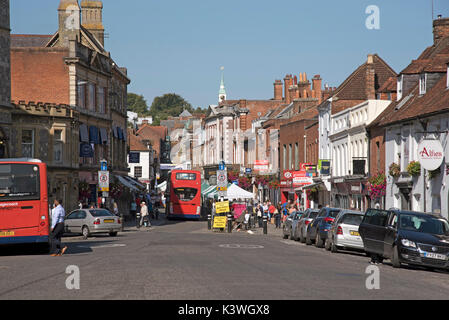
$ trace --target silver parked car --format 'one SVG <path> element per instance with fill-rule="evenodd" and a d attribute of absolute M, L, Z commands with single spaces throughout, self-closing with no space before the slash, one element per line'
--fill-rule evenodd
<path fill-rule="evenodd" d="M 308 225 L 311 223 L 318 214 L 320 210 L 318 209 L 312 209 L 308 208 L 304 213 L 299 220 L 295 229 L 294 239 L 298 239 L 303 243 L 307 242 L 305 237 L 306 237 Z"/>
<path fill-rule="evenodd" d="M 120 217 L 117 216 L 105 209 L 81 209 L 71 212 L 65 219 L 65 232 L 68 233 L 82 234 L 86 240 L 91 234 L 102 233 L 109 233 L 110 236 L 116 236 L 121 229 L 121 223 Z"/>
<path fill-rule="evenodd" d="M 331 228 L 328 232 L 328 236 L 325 243 L 325 248 L 329 251 L 336 252 L 340 249 L 353 249 L 357 250 L 364 251 L 364 245 L 359 233 L 359 227 L 362 221 L 364 216 L 363 212 L 348 210 L 342 210 L 338 215 L 333 223 Z"/>

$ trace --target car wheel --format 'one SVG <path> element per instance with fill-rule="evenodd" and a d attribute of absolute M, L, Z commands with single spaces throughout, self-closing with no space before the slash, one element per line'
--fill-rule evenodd
<path fill-rule="evenodd" d="M 331 246 L 330 241 L 331 240 L 327 239 L 325 241 L 325 248 L 328 252 L 329 251 L 331 250 Z"/>
<path fill-rule="evenodd" d="M 317 232 L 317 233 L 315 241 L 315 246 L 318 248 L 322 248 L 323 246 L 323 240 L 322 240 L 320 235 L 318 231 Z"/>
<path fill-rule="evenodd" d="M 338 248 L 332 241 L 331 246 L 331 252 L 334 253 L 338 253 Z"/>
<path fill-rule="evenodd" d="M 396 245 L 393 249 L 393 253 L 391 261 L 394 268 L 399 268 L 401 267 L 401 263 L 399 259 L 399 255 L 398 248 Z"/>
<path fill-rule="evenodd" d="M 306 235 L 306 244 L 308 245 L 312 245 L 312 242 L 309 236 L 310 235 Z"/>
<path fill-rule="evenodd" d="M 305 243 L 306 241 L 305 237 L 303 235 L 302 231 L 300 231 L 300 241 L 301 243 Z"/>
<path fill-rule="evenodd" d="M 116 237 L 118 233 L 119 232 L 111 232 L 108 234 L 112 237 Z"/>
<path fill-rule="evenodd" d="M 83 226 L 82 230 L 82 234 L 84 239 L 87 240 L 90 235 L 90 232 L 88 227 L 87 226 Z"/>
<path fill-rule="evenodd" d="M 293 234 L 293 230 L 291 228 L 290 231 L 290 240 L 295 240 L 295 238 Z"/>

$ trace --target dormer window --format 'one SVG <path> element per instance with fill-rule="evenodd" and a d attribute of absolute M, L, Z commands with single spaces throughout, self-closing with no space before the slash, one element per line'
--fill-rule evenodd
<path fill-rule="evenodd" d="M 424 95 L 426 92 L 426 87 L 427 73 L 426 75 L 425 73 L 420 75 L 419 86 L 419 93 L 420 95 Z"/>
<path fill-rule="evenodd" d="M 401 75 L 398 77 L 397 86 L 397 101 L 401 100 L 402 99 L 403 85 L 403 75 Z"/>

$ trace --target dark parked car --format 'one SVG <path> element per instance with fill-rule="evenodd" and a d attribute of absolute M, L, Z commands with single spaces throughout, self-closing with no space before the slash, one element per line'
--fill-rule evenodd
<path fill-rule="evenodd" d="M 284 239 L 288 239 L 289 236 L 293 241 L 294 237 L 293 232 L 295 226 L 301 217 L 302 213 L 302 212 L 297 211 L 299 212 L 295 212 L 289 215 L 286 220 L 283 227 L 283 237 Z"/>
<path fill-rule="evenodd" d="M 307 229 L 309 224 L 313 221 L 320 211 L 319 209 L 310 209 L 310 208 L 306 210 L 297 223 L 296 227 L 294 230 L 294 237 L 295 239 L 299 239 L 300 242 L 305 243 L 306 241 L 306 235 Z"/>
<path fill-rule="evenodd" d="M 419 265 L 424 266 L 430 269 L 437 268 L 449 269 L 449 224 L 447 220 L 439 215 L 407 211 L 401 211 L 396 209 L 384 210 L 369 209 L 366 213 L 364 218 L 359 228 L 360 234 L 363 240 L 365 251 L 372 255 L 377 255 L 380 262 L 384 259 L 390 259 L 394 268 L 399 268 L 403 262 L 412 265 Z"/>
<path fill-rule="evenodd" d="M 316 247 L 323 247 L 328 234 L 328 232 L 331 228 L 332 224 L 339 213 L 342 209 L 334 208 L 330 208 L 326 207 L 321 209 L 317 217 L 309 224 L 306 235 L 306 244 L 311 245 L 313 241 Z"/>

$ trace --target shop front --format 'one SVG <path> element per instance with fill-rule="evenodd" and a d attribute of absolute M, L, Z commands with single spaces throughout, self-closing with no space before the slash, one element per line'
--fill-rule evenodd
<path fill-rule="evenodd" d="M 336 208 L 349 209 L 356 210 L 364 212 L 370 205 L 370 200 L 368 192 L 367 183 L 367 179 L 361 180 L 356 180 L 346 179 L 341 178 L 341 179 L 332 179 L 331 198 L 331 205 Z"/>

